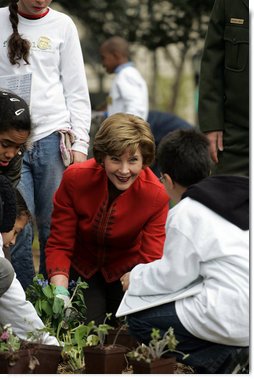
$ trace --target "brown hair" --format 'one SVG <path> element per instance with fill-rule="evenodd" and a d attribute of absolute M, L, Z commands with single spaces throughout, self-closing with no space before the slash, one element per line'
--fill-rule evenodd
<path fill-rule="evenodd" d="M 151 165 L 155 157 L 155 144 L 153 135 L 151 131 L 149 123 L 148 123 L 141 118 L 130 114 L 121 113 L 117 113 L 107 118 L 102 124 L 95 137 L 93 148 L 94 156 L 97 162 L 101 164 L 106 155 L 121 156 L 128 147 L 133 155 L 139 147 L 143 158 L 143 165 L 147 166 Z"/>
<path fill-rule="evenodd" d="M 19 34 L 18 29 L 18 0 L 11 0 L 9 4 L 9 11 L 10 13 L 9 18 L 12 26 L 13 32 L 8 41 L 8 56 L 9 60 L 12 65 L 16 65 L 14 64 L 20 65 L 19 61 L 22 59 L 28 64 L 29 64 L 28 57 L 29 57 L 30 47 L 31 46 L 29 41 L 25 39 Z"/>

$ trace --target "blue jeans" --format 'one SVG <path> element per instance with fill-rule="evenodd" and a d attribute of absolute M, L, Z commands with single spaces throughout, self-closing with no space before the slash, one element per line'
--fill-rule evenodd
<path fill-rule="evenodd" d="M 181 323 L 177 315 L 175 308 L 175 302 L 166 304 L 128 315 L 127 320 L 129 327 L 130 334 L 134 336 L 138 341 L 143 343 L 148 344 L 151 338 L 150 335 L 153 327 L 161 330 L 161 334 L 165 333 L 171 325 L 172 329 L 173 327 L 176 338 L 179 342 L 176 349 L 185 353 L 190 354 L 188 358 L 182 361 L 180 354 L 175 354 L 178 361 L 194 367 L 197 373 L 209 374 L 220 373 L 221 368 L 239 348 L 232 346 L 228 346 L 211 342 L 197 338 L 187 331 Z"/>
<path fill-rule="evenodd" d="M 53 207 L 53 196 L 60 183 L 65 168 L 62 161 L 59 145 L 59 133 L 56 132 L 36 142 L 35 141 L 31 150 L 28 151 L 24 154 L 21 178 L 18 188 L 23 196 L 32 215 L 34 223 L 36 222 L 40 247 L 40 259 L 39 272 L 43 274 L 46 279 L 45 254 L 45 247 L 50 231 L 51 215 Z M 32 246 L 34 234 L 33 229 L 33 224 L 31 221 L 17 237 L 16 245 L 11 248 L 11 260 L 19 281 L 24 289 L 31 283 L 35 273 L 33 261 Z"/>

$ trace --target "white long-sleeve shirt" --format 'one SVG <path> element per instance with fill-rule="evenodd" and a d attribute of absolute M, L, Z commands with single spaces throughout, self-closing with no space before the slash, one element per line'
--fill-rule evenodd
<path fill-rule="evenodd" d="M 19 15 L 18 30 L 22 37 L 29 40 L 31 44 L 29 60 L 30 64 L 28 65 L 21 61 L 20 66 L 9 63 L 7 41 L 13 31 L 9 19 L 9 9 L 0 7 L 0 22 L 1 26 L 0 41 L 0 76 L 32 73 L 32 86 L 30 107 L 33 125 L 32 141 L 37 141 L 61 129 L 71 128 L 77 139 L 71 149 L 87 154 L 91 116 L 91 109 L 86 76 L 80 43 L 76 27 L 71 18 L 63 13 L 54 10 L 50 8 L 48 14 L 40 19 L 30 20 Z"/>
<path fill-rule="evenodd" d="M 203 277 L 203 285 L 202 290 L 199 294 L 176 301 L 176 312 L 182 324 L 190 333 L 199 338 L 228 345 L 245 346 L 249 345 L 249 232 L 239 228 L 200 203 L 187 197 L 170 210 L 166 225 L 167 234 L 162 259 L 146 264 L 137 265 L 130 274 L 129 294 L 138 296 L 171 293 L 183 288 L 199 277 Z"/>
<path fill-rule="evenodd" d="M 108 110 L 108 116 L 120 112 L 131 114 L 133 114 L 147 120 L 149 107 L 148 90 L 147 85 L 145 81 L 137 69 L 133 65 L 131 62 L 118 66 L 116 70 L 114 79 L 113 79 L 109 96 L 108 101 L 107 112 Z"/>

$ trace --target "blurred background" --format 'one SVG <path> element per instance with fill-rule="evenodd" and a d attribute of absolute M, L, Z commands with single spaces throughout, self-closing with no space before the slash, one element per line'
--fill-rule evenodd
<path fill-rule="evenodd" d="M 127 39 L 130 43 L 132 60 L 147 82 L 150 96 L 150 110 L 158 110 L 173 113 L 181 117 L 193 125 L 197 125 L 197 107 L 200 60 L 209 18 L 214 0 L 79 0 L 58 0 L 52 2 L 50 6 L 67 14 L 72 17 L 78 29 L 83 52 L 92 106 L 93 110 L 101 110 L 109 89 L 112 77 L 105 72 L 101 64 L 99 54 L 99 46 L 108 36 L 119 35 Z M 0 0 L 0 6 L 6 6 L 8 1 Z"/>

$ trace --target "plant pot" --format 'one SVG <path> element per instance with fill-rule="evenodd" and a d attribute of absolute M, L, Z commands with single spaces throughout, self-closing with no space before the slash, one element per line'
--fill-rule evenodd
<path fill-rule="evenodd" d="M 129 328 L 126 328 L 119 330 L 119 328 L 114 328 L 116 329 L 109 330 L 107 337 L 107 344 L 113 344 L 114 340 L 118 345 L 120 345 L 124 346 L 131 350 L 136 348 L 138 346 L 138 342 L 137 341 L 134 337 L 129 334 L 128 329 Z M 116 342 L 115 339 L 115 338 L 118 332 L 119 333 L 116 339 Z"/>
<path fill-rule="evenodd" d="M 31 373 L 33 372 L 29 369 L 30 355 L 30 351 L 27 349 L 23 350 L 21 350 L 12 354 L 8 352 L 0 352 L 0 374 L 20 374 Z"/>
<path fill-rule="evenodd" d="M 108 374 L 121 374 L 126 367 L 127 363 L 126 364 L 125 354 L 127 350 L 124 346 L 114 345 L 106 345 L 102 347 L 96 346 L 86 347 L 84 348 L 85 364 L 85 370 L 86 374 L 99 374 L 103 373 Z"/>
<path fill-rule="evenodd" d="M 146 362 L 142 360 L 138 361 L 130 359 L 129 362 L 132 365 L 133 369 L 133 374 L 164 374 L 173 374 L 176 368 L 176 359 L 175 357 L 171 357 L 169 358 L 163 358 L 157 359 L 149 363 Z"/>
<path fill-rule="evenodd" d="M 58 346 L 41 344 L 34 344 L 34 345 L 31 350 L 32 351 L 32 355 L 36 357 L 39 361 L 39 365 L 36 365 L 35 369 L 33 370 L 33 374 L 55 374 L 57 373 L 57 369 L 62 357 L 61 358 L 62 347 Z"/>

